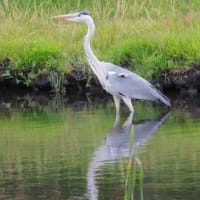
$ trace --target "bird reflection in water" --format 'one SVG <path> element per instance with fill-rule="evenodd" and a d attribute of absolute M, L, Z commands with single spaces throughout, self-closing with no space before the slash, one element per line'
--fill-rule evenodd
<path fill-rule="evenodd" d="M 119 115 L 116 116 L 115 122 L 113 127 L 108 133 L 105 137 L 103 144 L 96 149 L 93 157 L 90 163 L 88 168 L 87 179 L 87 198 L 94 200 L 97 200 L 99 192 L 95 182 L 96 172 L 106 163 L 114 163 L 121 158 L 129 157 L 129 160 L 127 170 L 126 178 L 128 179 L 128 175 L 131 165 L 130 165 L 133 160 L 131 160 L 133 155 L 136 155 L 134 160 L 136 165 L 137 164 L 140 168 L 142 165 L 136 153 L 136 149 L 141 145 L 146 143 L 156 132 L 159 128 L 169 117 L 169 113 L 166 113 L 157 118 L 150 120 L 144 120 L 140 122 L 134 124 L 132 123 L 133 119 L 133 113 L 130 113 L 127 119 L 121 124 Z M 126 184 L 129 182 L 126 180 Z"/>

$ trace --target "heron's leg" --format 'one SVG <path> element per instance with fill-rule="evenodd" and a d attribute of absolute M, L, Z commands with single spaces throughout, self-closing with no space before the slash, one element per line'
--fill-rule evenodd
<path fill-rule="evenodd" d="M 116 110 L 117 116 L 120 110 L 120 104 L 121 98 L 117 96 L 113 96 L 116 108 Z"/>
<path fill-rule="evenodd" d="M 122 97 L 122 98 L 124 102 L 128 107 L 131 113 L 134 113 L 134 109 L 130 98 L 124 97 Z"/>
<path fill-rule="evenodd" d="M 128 117 L 124 123 L 123 122 L 123 126 L 128 126 L 126 127 L 131 126 L 133 120 L 134 112 L 130 112 L 129 116 Z"/>
<path fill-rule="evenodd" d="M 118 126 L 120 123 L 120 112 L 119 111 L 117 112 L 116 113 L 114 125 L 114 127 Z"/>

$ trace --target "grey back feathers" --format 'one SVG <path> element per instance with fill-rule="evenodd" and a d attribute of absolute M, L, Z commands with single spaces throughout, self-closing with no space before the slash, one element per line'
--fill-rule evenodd
<path fill-rule="evenodd" d="M 150 83 L 146 80 L 140 76 L 123 68 L 122 68 L 111 63 L 106 63 L 112 66 L 111 71 L 108 73 L 107 78 L 111 86 L 119 95 L 124 96 L 128 98 L 140 99 L 147 100 L 155 101 L 159 100 L 165 104 L 169 106 L 170 106 L 170 102 L 168 98 L 165 96 Z"/>

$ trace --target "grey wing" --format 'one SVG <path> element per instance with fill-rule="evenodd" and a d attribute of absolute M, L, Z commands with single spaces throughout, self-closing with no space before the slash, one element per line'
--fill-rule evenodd
<path fill-rule="evenodd" d="M 115 93 L 117 93 L 122 96 L 125 96 L 131 98 L 138 99 L 151 100 L 153 101 L 158 100 L 162 101 L 166 105 L 170 106 L 170 102 L 168 98 L 165 96 L 150 83 L 146 80 L 140 76 L 127 70 L 122 68 L 115 65 L 113 65 L 113 67 L 108 73 L 106 78 L 110 84 L 110 86 Z"/>

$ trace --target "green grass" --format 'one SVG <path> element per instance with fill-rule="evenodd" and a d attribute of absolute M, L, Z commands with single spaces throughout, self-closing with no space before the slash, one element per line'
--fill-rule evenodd
<path fill-rule="evenodd" d="M 200 16 L 199 12 L 200 4 L 199 0 L 193 0 L 189 1 L 183 0 L 178 1 L 172 0 L 161 1 L 155 0 L 116 1 L 112 0 L 91 1 L 87 0 L 83 1 L 67 1 L 62 0 L 55 2 L 48 0 L 47 1 L 31 0 L 27 1 L 23 0 L 3 0 L 0 4 L 0 61 L 7 57 L 11 59 L 11 67 L 20 69 L 25 67 L 36 68 L 55 68 L 60 71 L 70 71 L 74 66 L 79 67 L 85 66 L 86 62 L 82 46 L 83 38 L 87 30 L 85 26 L 71 22 L 54 22 L 51 18 L 51 16 L 75 11 L 80 9 L 89 11 L 95 20 L 97 27 L 96 33 L 92 45 L 94 50 L 100 60 L 110 61 L 129 68 L 150 79 L 152 74 L 164 69 L 180 67 L 188 67 L 195 63 L 200 63 Z"/>

